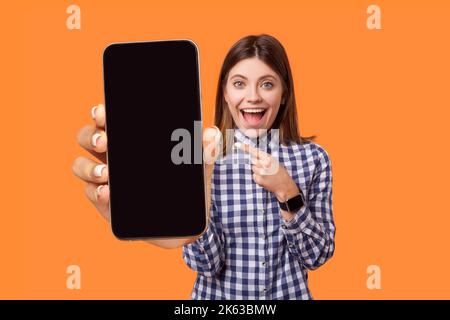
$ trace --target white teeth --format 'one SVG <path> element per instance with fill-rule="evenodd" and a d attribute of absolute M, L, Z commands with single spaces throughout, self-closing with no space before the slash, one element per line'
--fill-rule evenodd
<path fill-rule="evenodd" d="M 254 113 L 259 113 L 264 111 L 264 109 L 242 109 L 243 112 Z"/>

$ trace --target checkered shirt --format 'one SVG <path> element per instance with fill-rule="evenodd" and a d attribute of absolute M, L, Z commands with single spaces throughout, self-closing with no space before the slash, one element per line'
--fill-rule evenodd
<path fill-rule="evenodd" d="M 324 148 L 313 142 L 298 144 L 281 145 L 270 131 L 256 139 L 247 137 L 239 128 L 233 132 L 234 140 L 249 144 L 271 154 L 283 165 L 305 196 L 306 203 L 289 222 L 282 218 L 276 195 L 253 182 L 250 155 L 239 150 L 234 150 L 215 162 L 211 186 L 211 219 L 205 232 L 195 241 L 183 246 L 182 253 L 184 260 L 191 269 L 198 273 L 191 295 L 191 299 L 227 300 L 314 299 L 308 287 L 308 270 L 314 270 L 322 265 L 333 256 L 334 250 L 335 227 L 333 219 L 332 198 L 332 173 L 331 160 Z"/>

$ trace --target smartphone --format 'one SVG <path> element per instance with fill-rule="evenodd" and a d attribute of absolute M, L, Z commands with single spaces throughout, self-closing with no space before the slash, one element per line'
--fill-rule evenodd
<path fill-rule="evenodd" d="M 111 226 L 114 235 L 122 240 L 159 239 L 181 238 L 201 235 L 205 231 L 207 222 L 204 179 L 203 152 L 201 139 L 202 123 L 200 75 L 198 46 L 191 40 L 187 39 L 139 42 L 114 43 L 106 47 L 103 54 L 103 68 L 106 120 L 105 129 L 107 137 L 107 162 L 109 174 Z"/>

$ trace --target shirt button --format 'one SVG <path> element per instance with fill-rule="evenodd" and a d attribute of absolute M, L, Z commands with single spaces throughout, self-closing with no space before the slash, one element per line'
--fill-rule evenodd
<path fill-rule="evenodd" d="M 290 243 L 288 244 L 289 248 L 294 248 L 294 244 L 292 243 Z"/>
<path fill-rule="evenodd" d="M 266 266 L 266 262 L 262 262 L 262 266 L 265 267 Z"/>
<path fill-rule="evenodd" d="M 262 290 L 265 294 L 267 292 L 267 288 L 263 288 L 264 289 Z"/>
<path fill-rule="evenodd" d="M 282 226 L 281 224 L 282 229 L 287 229 L 287 227 L 284 223 Z"/>
<path fill-rule="evenodd" d="M 265 214 L 266 212 L 266 210 L 264 209 L 262 209 L 262 213 Z"/>

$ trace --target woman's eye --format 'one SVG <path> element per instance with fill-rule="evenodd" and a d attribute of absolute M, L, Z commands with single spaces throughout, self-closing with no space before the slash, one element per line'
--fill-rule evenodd
<path fill-rule="evenodd" d="M 234 83 L 233 81 L 233 86 L 237 87 L 241 87 L 243 84 L 243 82 L 241 81 L 235 81 Z M 267 82 L 263 83 L 263 85 L 265 88 L 272 88 L 273 86 L 274 85 L 270 82 Z"/>
<path fill-rule="evenodd" d="M 242 81 L 236 81 L 232 84 L 236 87 L 237 82 L 238 83 L 242 84 Z"/>

